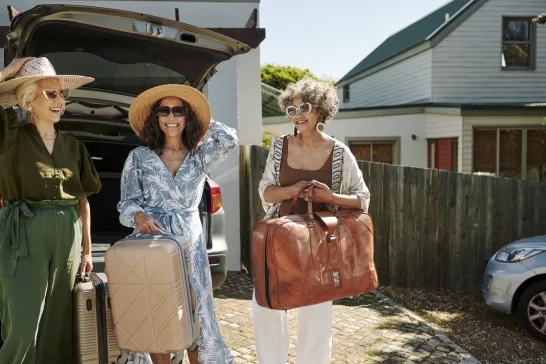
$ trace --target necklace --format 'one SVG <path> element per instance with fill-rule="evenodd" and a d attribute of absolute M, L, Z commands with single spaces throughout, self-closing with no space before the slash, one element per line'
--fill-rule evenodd
<path fill-rule="evenodd" d="M 184 147 L 179 147 L 167 146 L 168 145 L 164 146 L 165 149 L 169 149 L 170 150 L 174 153 L 176 153 L 182 150 L 183 148 Z"/>
<path fill-rule="evenodd" d="M 41 139 L 46 140 L 55 140 L 56 138 L 56 131 L 55 133 L 55 137 L 51 138 L 48 138 L 44 136 L 41 134 L 40 133 Z"/>

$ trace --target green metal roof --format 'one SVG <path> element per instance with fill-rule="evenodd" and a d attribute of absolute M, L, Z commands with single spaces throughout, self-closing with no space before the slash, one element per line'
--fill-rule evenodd
<path fill-rule="evenodd" d="M 438 34 L 440 30 L 469 8 L 468 5 L 476 0 L 454 0 L 405 28 L 388 38 L 355 67 L 340 79 L 337 84 L 349 78 L 359 74 L 401 53 L 430 39 L 434 36 Z M 449 14 L 449 21 L 445 22 L 446 14 Z"/>

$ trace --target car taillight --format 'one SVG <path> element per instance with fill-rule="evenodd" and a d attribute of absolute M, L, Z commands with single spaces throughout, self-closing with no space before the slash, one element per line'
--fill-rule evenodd
<path fill-rule="evenodd" d="M 209 210 L 210 208 L 210 213 L 214 214 L 216 212 L 222 207 L 222 200 L 220 186 L 218 185 L 213 181 L 209 179 L 207 182 L 209 186 L 210 199 L 210 203 Z"/>

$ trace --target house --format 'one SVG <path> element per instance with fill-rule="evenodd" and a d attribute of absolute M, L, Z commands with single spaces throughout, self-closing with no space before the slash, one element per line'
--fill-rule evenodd
<path fill-rule="evenodd" d="M 337 82 L 341 110 L 336 119 L 327 124 L 325 130 L 350 146 L 356 156 L 363 160 L 442 169 L 467 173 L 486 172 L 501 176 L 546 181 L 546 128 L 543 124 L 546 107 L 546 26 L 533 24 L 532 18 L 545 11 L 546 2 L 533 0 L 453 0 L 387 39 Z M 292 126 L 281 116 L 263 118 L 264 130 L 291 132 Z"/>
<path fill-rule="evenodd" d="M 90 1 L 71 2 L 81 5 L 120 9 L 168 18 L 213 30 L 244 42 L 252 48 L 250 52 L 233 58 L 219 65 L 217 71 L 203 91 L 208 97 L 211 105 L 213 118 L 221 121 L 238 130 L 240 144 L 261 144 L 261 125 L 255 121 L 260 119 L 261 110 L 260 53 L 259 45 L 265 39 L 265 30 L 258 27 L 259 0 L 186 0 L 170 1 L 152 0 L 132 1 L 114 0 Z M 240 246 L 239 151 L 237 150 L 209 176 L 221 186 L 224 209 L 226 213 L 226 238 L 229 250 L 228 270 L 240 270 Z M 0 10 L 0 33 L 5 34 L 10 23 L 8 11 L 4 5 Z M 42 3 L 36 0 L 17 0 L 13 5 L 21 12 Z M 47 4 L 66 3 L 71 1 L 51 0 Z M 3 53 L 0 49 L 0 57 L 3 65 Z M 2 43 L 6 41 L 4 37 L 0 37 Z"/>

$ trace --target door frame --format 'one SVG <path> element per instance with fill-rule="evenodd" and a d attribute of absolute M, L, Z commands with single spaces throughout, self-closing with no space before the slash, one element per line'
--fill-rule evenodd
<path fill-rule="evenodd" d="M 437 140 L 450 140 L 456 144 L 451 143 L 451 155 L 453 166 L 451 172 L 458 172 L 460 167 L 459 162 L 458 153 L 459 155 L 460 144 L 459 137 L 440 137 L 438 138 L 427 138 L 427 151 L 426 149 L 427 157 L 427 169 L 440 169 L 435 166 L 437 162 L 437 155 L 438 151 L 437 146 Z M 431 150 L 432 146 L 434 150 L 434 155 L 432 155 Z"/>

